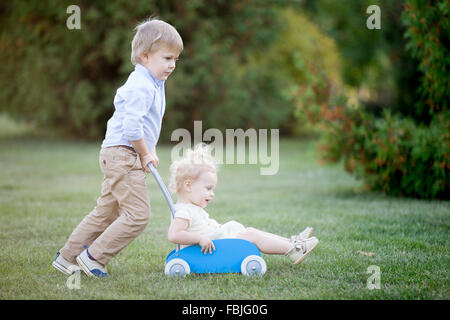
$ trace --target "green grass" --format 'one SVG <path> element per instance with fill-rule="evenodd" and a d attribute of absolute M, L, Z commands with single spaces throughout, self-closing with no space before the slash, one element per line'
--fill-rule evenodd
<path fill-rule="evenodd" d="M 63 142 L 20 137 L 0 139 L 0 299 L 449 299 L 449 229 L 450 203 L 446 201 L 428 201 L 391 197 L 378 193 L 362 191 L 362 183 L 346 173 L 339 164 L 323 166 L 317 163 L 316 142 L 280 141 L 280 170 L 276 176 L 260 176 L 258 165 L 229 165 L 221 167 L 214 201 L 206 209 L 219 223 L 234 219 L 246 225 L 286 236 L 299 232 L 306 226 L 313 226 L 320 243 L 314 252 L 300 265 L 294 266 L 283 256 L 262 255 L 268 264 L 268 272 L 262 278 L 247 278 L 238 274 L 214 275 L 191 275 L 184 279 L 167 278 L 164 274 L 164 258 L 174 248 L 165 235 L 171 218 L 168 207 L 152 176 L 147 177 L 152 207 L 152 218 L 145 231 L 134 241 L 114 258 L 108 266 L 110 278 L 100 280 L 81 277 L 80 289 L 69 290 L 66 284 L 66 277 L 52 268 L 51 263 L 56 253 L 82 218 L 92 210 L 99 195 L 102 177 L 98 164 L 99 143 L 85 143 Z M 371 265 L 378 265 L 381 271 L 381 289 L 367 290 L 367 268 Z M 158 147 L 161 175 L 167 183 L 171 150 L 169 146 Z M 375 253 L 372 257 L 356 254 L 358 250 Z"/>

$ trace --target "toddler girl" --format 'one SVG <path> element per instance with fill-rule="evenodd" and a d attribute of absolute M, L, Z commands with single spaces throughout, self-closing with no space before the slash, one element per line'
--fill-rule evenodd
<path fill-rule="evenodd" d="M 210 154 L 207 145 L 199 144 L 192 150 L 187 150 L 185 157 L 172 163 L 170 170 L 171 175 L 169 189 L 178 195 L 178 200 L 175 206 L 175 217 L 171 222 L 168 233 L 169 242 L 180 244 L 182 248 L 188 245 L 200 245 L 203 253 L 211 253 L 215 248 L 212 240 L 226 238 L 238 238 L 247 240 L 255 244 L 261 252 L 268 254 L 284 254 L 296 265 L 303 261 L 310 252 L 315 248 L 319 241 L 316 237 L 312 237 L 313 228 L 308 227 L 300 233 L 287 238 L 253 228 L 244 226 L 234 220 L 221 224 L 211 218 L 204 209 L 213 198 L 217 180 L 217 169 L 213 158 Z"/>

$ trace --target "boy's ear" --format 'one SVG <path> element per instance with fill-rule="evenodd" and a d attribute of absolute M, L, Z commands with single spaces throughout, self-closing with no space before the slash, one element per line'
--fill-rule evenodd
<path fill-rule="evenodd" d="M 141 60 L 145 65 L 148 61 L 148 54 L 146 53 L 141 53 L 140 58 Z"/>

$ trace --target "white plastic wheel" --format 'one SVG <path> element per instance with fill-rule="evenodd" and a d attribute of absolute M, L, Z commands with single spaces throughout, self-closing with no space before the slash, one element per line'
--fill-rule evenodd
<path fill-rule="evenodd" d="M 190 269 L 189 265 L 185 260 L 177 258 L 170 260 L 165 266 L 165 274 L 169 276 L 179 276 L 183 277 L 190 273 Z"/>
<path fill-rule="evenodd" d="M 262 275 L 267 271 L 267 267 L 266 263 L 262 257 L 255 255 L 251 255 L 249 256 L 248 256 L 242 261 L 241 266 L 241 272 L 242 274 L 247 276 Z"/>

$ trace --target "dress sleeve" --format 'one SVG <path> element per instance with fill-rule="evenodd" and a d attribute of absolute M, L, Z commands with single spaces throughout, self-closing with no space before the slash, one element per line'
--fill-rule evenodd
<path fill-rule="evenodd" d="M 185 219 L 189 221 L 189 225 L 191 223 L 192 217 L 190 211 L 186 208 L 177 208 L 175 212 L 175 218 L 181 218 Z"/>

